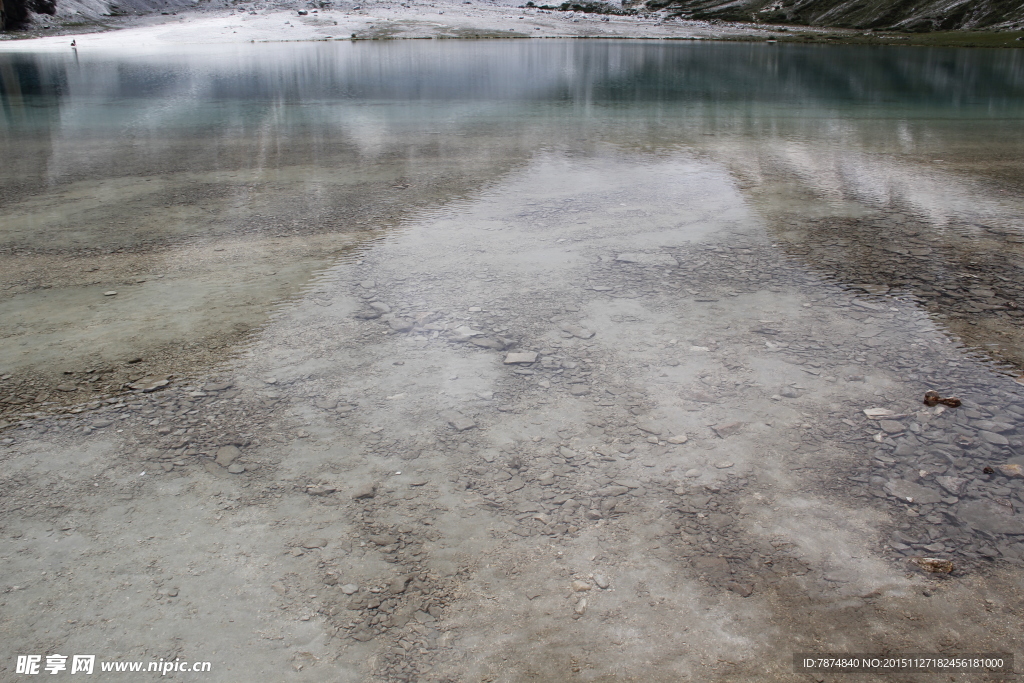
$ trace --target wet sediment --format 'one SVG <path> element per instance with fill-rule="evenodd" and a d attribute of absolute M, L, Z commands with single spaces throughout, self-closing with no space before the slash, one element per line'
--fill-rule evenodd
<path fill-rule="evenodd" d="M 339 654 L 364 645 L 375 648 L 367 670 L 380 680 L 461 680 L 509 652 L 503 645 L 479 660 L 466 643 L 498 617 L 475 603 L 481 589 L 517 614 L 535 600 L 580 638 L 582 624 L 628 623 L 688 608 L 655 577 L 662 565 L 693 584 L 702 601 L 766 599 L 788 614 L 820 614 L 808 621 L 783 618 L 775 626 L 786 641 L 844 642 L 855 626 L 861 649 L 924 648 L 934 634 L 901 630 L 898 614 L 931 614 L 897 588 L 863 579 L 873 560 L 857 555 L 822 556 L 768 512 L 782 505 L 800 520 L 779 482 L 789 476 L 830 501 L 826 517 L 844 509 L 878 514 L 877 528 L 860 530 L 868 549 L 930 594 L 947 595 L 949 583 L 1024 562 L 1019 520 L 1024 480 L 1018 474 L 1024 401 L 1017 383 L 949 339 L 915 300 L 838 288 L 762 238 L 736 235 L 715 242 L 626 252 L 578 243 L 592 259 L 565 288 L 522 288 L 520 274 L 483 265 L 471 279 L 452 271 L 402 275 L 403 263 L 370 258 L 307 299 L 301 345 L 282 327 L 269 348 L 288 352 L 200 384 L 171 384 L 62 419 L 41 416 L 7 432 L 5 445 L 79 440 L 122 430 L 125 468 L 159 478 L 220 481 L 236 494 L 219 499 L 218 512 L 241 524 L 243 512 L 304 500 L 315 519 L 346 525 L 344 534 L 292 524 L 281 549 L 299 567 L 270 586 L 283 613 L 321 618 Z M 23 514 L 54 520 L 81 513 L 66 502 L 75 490 L 55 488 L 45 495 L 15 475 L 5 485 L 5 499 Z M 598 547 L 594 560 L 575 559 L 556 572 L 563 594 L 538 575 L 537 541 L 572 555 Z M 281 454 L 306 450 L 304 443 L 350 454 L 304 471 Z M 544 646 L 574 653 L 545 664 L 566 674 L 587 665 L 577 651 L 557 638 Z M 459 548 L 460 535 L 483 525 L 493 540 L 484 556 Z M 518 220 L 538 231 L 567 214 L 562 208 L 524 211 Z M 985 634 L 961 633 L 957 646 L 999 645 L 1008 633 L 991 626 Z M 920 399 L 930 387 L 962 398 L 961 407 L 925 406 Z M 726 680 L 744 671 L 768 673 L 749 659 L 734 658 L 716 674 Z M 950 576 L 910 561 L 925 557 L 953 563 Z M 464 374 L 469 386 L 434 401 L 431 387 L 457 385 Z M 525 598 L 493 588 L 495 567 Z M 626 591 L 646 607 L 620 613 Z M 317 655 L 299 653 L 294 664 L 315 670 Z M 783 315 L 773 302 L 804 301 Z M 507 646 L 524 649 L 528 628 Z M 160 599 L 176 605 L 179 598 L 163 589 Z M 118 495 L 141 495 L 138 483 Z"/>
<path fill-rule="evenodd" d="M 82 652 L 107 648 L 193 659 L 221 658 L 221 677 L 404 681 L 619 679 L 793 680 L 792 652 L 987 652 L 1011 650 L 1018 634 L 1024 507 L 1024 388 L 982 349 L 986 336 L 957 336 L 957 320 L 1009 331 L 1016 323 L 1015 232 L 998 221 L 937 221 L 844 196 L 823 198 L 811 172 L 796 189 L 813 200 L 801 206 L 769 183 L 786 175 L 765 173 L 767 191 L 713 158 L 756 159 L 754 136 L 729 137 L 652 155 L 644 145 L 586 145 L 587 129 L 548 147 L 561 125 L 528 134 L 508 123 L 505 149 L 478 138 L 458 151 L 492 172 L 404 215 L 377 238 L 327 262 L 226 359 L 188 375 L 128 377 L 127 392 L 57 410 L 16 407 L 3 433 L 3 530 L 11 547 L 5 640 L 22 652 L 42 651 L 56 641 Z M 381 192 L 405 193 L 414 182 L 391 175 Z M 926 405 L 927 390 L 960 403 Z M 520 168 L 487 160 L 524 160 Z"/>

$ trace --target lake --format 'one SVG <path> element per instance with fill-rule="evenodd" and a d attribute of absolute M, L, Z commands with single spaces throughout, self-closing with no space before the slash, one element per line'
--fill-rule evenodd
<path fill-rule="evenodd" d="M 812 642 L 835 651 L 880 652 L 896 641 L 907 652 L 929 652 L 948 632 L 948 612 L 961 612 L 955 651 L 1010 650 L 1015 641 L 994 636 L 1008 616 L 986 607 L 988 596 L 1009 600 L 1024 552 L 1024 393 L 1017 380 L 1024 371 L 1024 57 L 1020 51 L 613 40 L 414 40 L 197 46 L 124 52 L 0 52 L 0 385 L 9 508 L 16 510 L 10 575 L 28 590 L 9 599 L 10 619 L 27 653 L 40 629 L 84 652 L 116 639 L 121 653 L 179 652 L 216 662 L 216 681 L 283 675 L 336 680 L 555 680 L 583 672 L 595 681 L 634 675 L 647 680 L 791 680 L 791 652 Z M 94 560 L 73 578 L 74 606 L 41 616 L 35 606 L 68 589 L 35 580 L 38 566 L 71 573 L 78 552 Z M 156 604 L 136 610 L 107 598 L 131 584 L 151 588 Z M 88 633 L 66 626 L 77 612 L 101 615 L 106 627 Z M 925 390 L 956 401 L 925 405 Z"/>

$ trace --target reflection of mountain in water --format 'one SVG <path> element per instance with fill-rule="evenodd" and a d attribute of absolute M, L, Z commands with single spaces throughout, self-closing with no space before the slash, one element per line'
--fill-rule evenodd
<path fill-rule="evenodd" d="M 60 97 L 185 98 L 288 101 L 293 102 L 327 99 L 426 101 L 571 101 L 580 105 L 656 101 L 662 103 L 733 101 L 828 106 L 857 104 L 1010 107 L 1019 108 L 1024 94 L 1024 59 L 1014 51 L 1005 51 L 794 45 L 609 42 L 449 42 L 427 45 L 396 41 L 380 44 L 335 43 L 200 47 L 189 53 L 156 52 L 124 58 L 111 55 L 5 55 L 22 94 Z M 4 77 L 4 92 L 12 88 L 10 71 Z"/>
<path fill-rule="evenodd" d="M 423 144 L 452 161 L 467 150 L 453 136 L 488 136 L 501 157 L 529 155 L 535 148 L 578 138 L 619 141 L 646 135 L 640 146 L 691 144 L 694 133 L 740 133 L 777 138 L 808 137 L 831 143 L 837 132 L 849 140 L 864 119 L 898 117 L 914 122 L 930 117 L 1019 118 L 1024 100 L 1024 63 L 1016 51 L 1005 51 L 617 42 L 451 42 L 440 43 L 322 44 L 197 47 L 192 51 L 115 55 L 13 54 L 0 57 L 4 158 L 18 160 L 0 179 L 0 204 L 16 199 L 29 185 L 58 184 L 78 178 L 288 165 L 341 153 L 347 163 L 403 153 L 414 165 L 412 148 Z M 903 124 L 870 127 L 869 135 L 888 134 Z M 430 141 L 410 141 L 409 135 L 432 134 Z"/>

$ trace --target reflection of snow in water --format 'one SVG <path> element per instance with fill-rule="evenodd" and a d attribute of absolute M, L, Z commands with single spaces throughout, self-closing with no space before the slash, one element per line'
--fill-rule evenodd
<path fill-rule="evenodd" d="M 933 166 L 845 146 L 823 145 L 797 141 L 780 141 L 763 154 L 789 174 L 799 177 L 802 185 L 833 201 L 855 200 L 871 206 L 898 205 L 938 228 L 954 224 L 991 221 L 1006 227 L 1020 227 L 1016 218 L 1024 207 L 1018 199 L 998 197 L 979 180 Z"/>

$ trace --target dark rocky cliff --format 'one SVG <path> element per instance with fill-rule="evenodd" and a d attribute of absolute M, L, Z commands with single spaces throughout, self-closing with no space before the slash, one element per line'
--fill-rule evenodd
<path fill-rule="evenodd" d="M 30 13 L 54 15 L 56 11 L 56 0 L 0 0 L 0 30 L 19 28 L 29 21 Z"/>
<path fill-rule="evenodd" d="M 732 21 L 755 21 L 866 29 L 890 29 L 912 31 L 1012 28 L 1024 27 L 1024 3 L 1019 0 L 648 0 L 647 7 L 654 9 L 666 9 L 680 15 L 698 19 L 718 19 Z"/>

